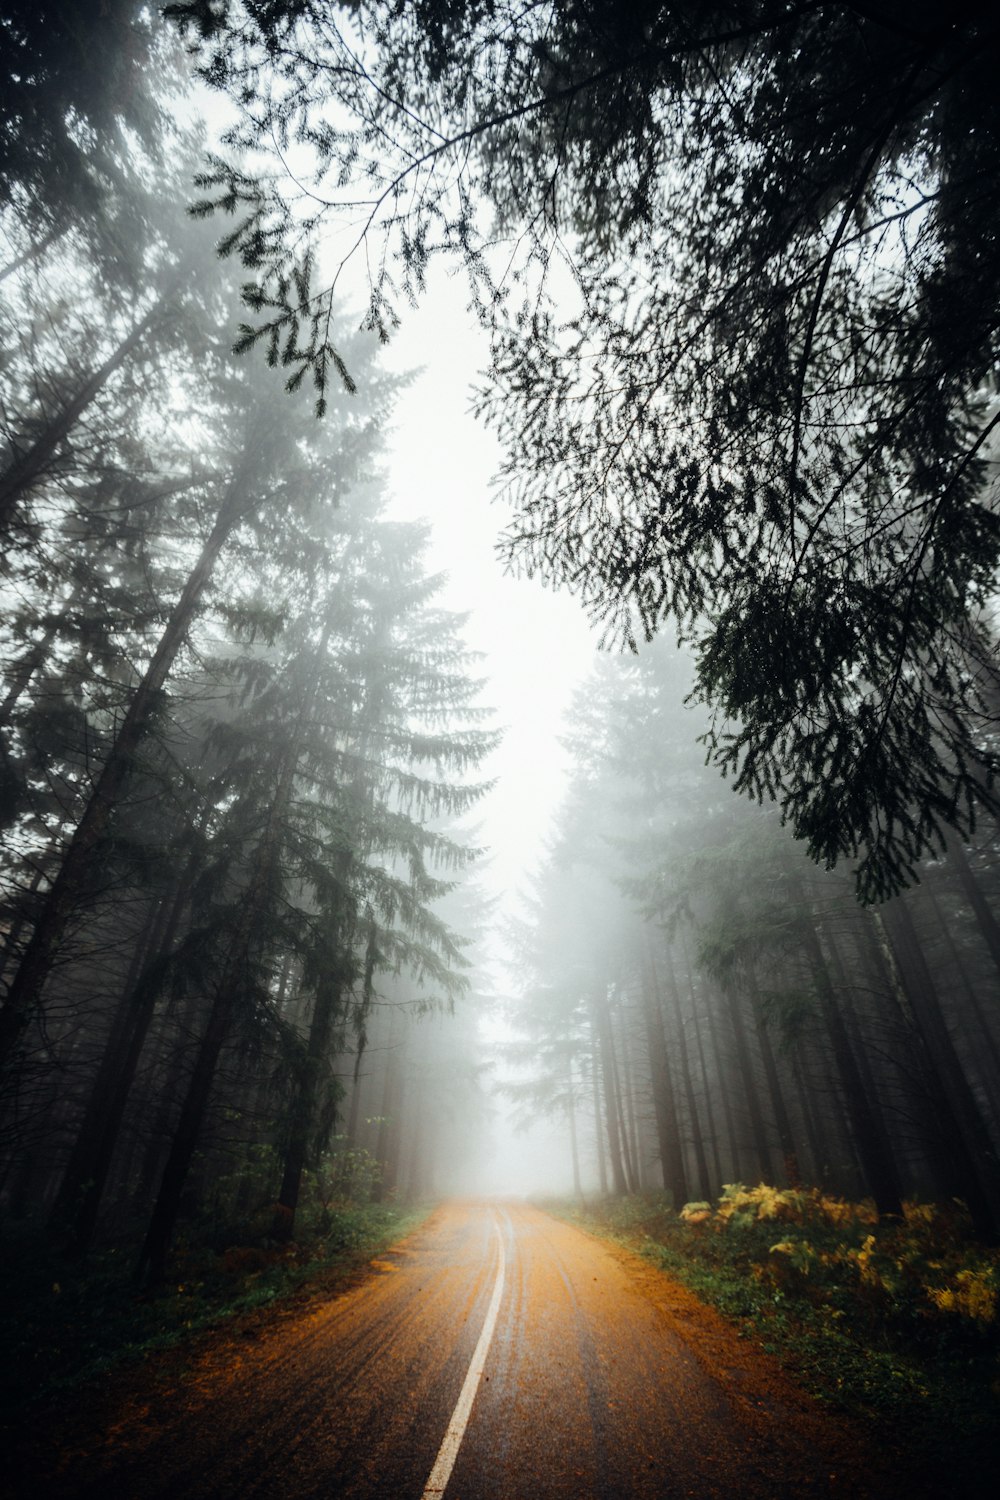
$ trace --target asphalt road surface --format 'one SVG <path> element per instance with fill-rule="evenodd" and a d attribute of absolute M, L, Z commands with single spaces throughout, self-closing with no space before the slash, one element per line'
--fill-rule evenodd
<path fill-rule="evenodd" d="M 550 1497 L 765 1500 L 781 1497 L 886 1495 L 842 1429 L 694 1298 L 635 1257 L 522 1204 L 463 1203 L 447 1205 L 374 1266 L 364 1283 L 314 1309 L 213 1349 L 170 1390 L 135 1398 L 106 1429 L 92 1453 L 63 1458 L 62 1473 L 43 1493 L 154 1500 L 432 1500 L 546 1500 Z"/>

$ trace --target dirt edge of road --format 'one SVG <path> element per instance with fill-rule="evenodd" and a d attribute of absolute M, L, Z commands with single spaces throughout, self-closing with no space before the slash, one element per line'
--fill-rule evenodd
<path fill-rule="evenodd" d="M 330 1303 L 351 1293 L 379 1274 L 379 1257 L 349 1272 L 319 1277 L 277 1303 L 238 1315 L 176 1347 L 149 1356 L 139 1365 L 122 1366 L 74 1394 L 37 1405 L 4 1434 L 10 1465 L 7 1473 L 24 1476 L 11 1495 L 76 1493 L 65 1485 L 68 1472 L 90 1484 L 122 1457 L 135 1458 L 171 1429 L 181 1431 L 185 1415 L 198 1409 L 227 1382 L 228 1373 L 242 1364 L 251 1348 L 263 1353 L 323 1317 Z M 640 1293 L 652 1303 L 666 1327 L 684 1343 L 702 1367 L 740 1409 L 750 1429 L 762 1432 L 777 1419 L 822 1458 L 837 1491 L 854 1500 L 919 1500 L 942 1492 L 923 1489 L 918 1476 L 905 1472 L 898 1453 L 877 1449 L 855 1422 L 824 1407 L 794 1382 L 777 1361 L 739 1333 L 738 1328 L 665 1273 L 620 1244 L 578 1229 L 618 1261 Z M 406 1255 L 408 1242 L 433 1227 L 439 1208 L 386 1252 Z"/>
<path fill-rule="evenodd" d="M 206 1391 L 225 1382 L 227 1369 L 243 1361 L 247 1349 L 281 1341 L 292 1327 L 314 1321 L 330 1304 L 361 1288 L 377 1274 L 381 1259 L 389 1254 L 404 1252 L 409 1241 L 432 1225 L 441 1208 L 434 1208 L 395 1242 L 362 1259 L 329 1267 L 273 1301 L 229 1316 L 167 1348 L 151 1351 L 137 1360 L 124 1359 L 109 1371 L 68 1391 L 55 1393 L 0 1419 L 0 1440 L 9 1459 L 6 1478 L 14 1482 L 11 1497 L 60 1493 L 60 1480 L 71 1466 L 92 1475 L 123 1453 L 135 1453 L 150 1445 L 165 1428 L 176 1423 L 177 1409 L 199 1405 Z"/>

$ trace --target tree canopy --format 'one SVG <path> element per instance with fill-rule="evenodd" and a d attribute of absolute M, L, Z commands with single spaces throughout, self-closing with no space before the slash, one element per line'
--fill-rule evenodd
<path fill-rule="evenodd" d="M 970 827 L 977 803 L 995 807 L 990 726 L 996 694 L 987 616 L 1000 545 L 990 477 L 998 348 L 997 27 L 992 7 L 966 0 L 942 14 L 929 4 L 674 0 L 621 6 L 610 0 L 447 0 L 415 7 L 396 0 L 190 0 L 167 8 L 199 46 L 204 76 L 238 106 L 229 142 L 248 153 L 206 171 L 198 213 L 223 209 L 235 220 L 223 243 L 252 273 L 242 345 L 261 341 L 295 387 L 309 374 L 322 405 L 329 382 L 345 370 L 331 316 L 333 287 L 349 261 L 367 270 L 370 325 L 387 337 L 437 255 L 460 255 L 493 344 L 480 408 L 505 442 L 504 478 L 515 512 L 501 545 L 507 561 L 575 590 L 614 643 L 633 645 L 671 621 L 698 646 L 697 694 L 717 712 L 708 750 L 741 790 L 776 799 L 815 859 L 859 858 L 859 892 L 870 899 L 903 885 L 948 824 Z"/>

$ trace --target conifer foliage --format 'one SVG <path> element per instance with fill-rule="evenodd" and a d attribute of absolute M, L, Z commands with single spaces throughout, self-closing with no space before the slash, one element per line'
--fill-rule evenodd
<path fill-rule="evenodd" d="M 146 1280 L 161 1281 L 180 1230 L 218 1248 L 241 1236 L 274 1243 L 317 1232 L 335 1200 L 432 1189 L 445 1133 L 428 1123 L 436 1059 L 421 1045 L 417 1014 L 448 1017 L 468 1003 L 466 942 L 441 905 L 477 856 L 461 821 L 483 791 L 476 769 L 497 738 L 483 723 L 476 669 L 424 563 L 425 528 L 388 520 L 378 454 L 398 383 L 378 370 L 376 340 L 361 334 L 348 345 L 354 379 L 329 392 L 326 424 L 289 400 L 268 369 L 232 358 L 230 320 L 240 297 L 231 267 L 185 211 L 202 144 L 170 104 L 185 84 L 164 65 L 157 94 L 132 103 L 158 130 L 147 141 L 114 98 L 68 128 L 100 146 L 66 155 L 94 214 L 65 223 L 45 205 L 59 193 L 24 139 L 5 159 L 16 184 L 0 220 L 12 246 L 46 222 L 50 229 L 4 278 L 4 454 L 0 463 L 2 734 L 2 983 L 0 987 L 0 1188 L 9 1218 L 45 1224 L 64 1253 L 81 1258 L 95 1246 L 130 1245 Z M 369 1094 L 387 1075 L 386 1049 L 367 1050 L 389 1017 L 406 1044 L 384 1120 L 395 1134 L 422 1119 L 422 1153 L 402 1162 L 368 1131 Z M 57 57 L 34 78 L 33 116 L 67 120 Z M 134 234 L 116 277 L 107 269 L 108 235 L 128 222 Z"/>
<path fill-rule="evenodd" d="M 870 910 L 858 905 L 844 875 L 817 872 L 796 848 L 774 812 L 735 801 L 691 750 L 691 709 L 683 706 L 695 664 L 661 641 L 635 664 L 609 659 L 579 693 L 567 741 L 575 760 L 574 778 L 520 932 L 521 995 L 512 1017 L 525 1041 L 514 1049 L 522 1073 L 513 1090 L 530 1117 L 548 1101 L 565 1119 L 576 1178 L 618 1195 L 663 1186 L 677 1208 L 712 1201 L 726 1183 L 810 1184 L 851 1198 L 870 1196 L 881 1214 L 900 1215 L 904 1199 L 959 1198 L 986 1239 L 1000 1235 L 1000 1080 L 991 925 L 977 916 L 995 899 L 998 843 L 995 825 L 974 852 L 959 846 L 922 868 L 922 886 Z"/>
<path fill-rule="evenodd" d="M 506 484 L 516 512 L 503 546 L 509 559 L 577 591 L 613 640 L 630 644 L 673 619 L 699 644 L 694 691 L 717 715 L 707 729 L 714 759 L 756 798 L 775 797 L 814 858 L 827 865 L 859 855 L 859 892 L 870 900 L 902 888 L 950 826 L 969 832 L 978 806 L 996 811 L 992 722 L 995 664 L 983 619 L 1000 557 L 1000 530 L 989 480 L 996 435 L 998 231 L 995 183 L 1000 126 L 996 8 L 969 0 L 941 13 L 935 5 L 673 0 L 624 6 L 616 0 L 549 0 L 544 4 L 297 0 L 271 4 L 185 0 L 168 8 L 200 50 L 204 75 L 242 110 L 232 137 L 253 153 L 295 142 L 312 180 L 218 164 L 205 175 L 203 205 L 234 216 L 230 244 L 255 275 L 245 341 L 279 349 L 295 384 L 310 370 L 321 394 L 339 367 L 327 285 L 301 247 L 326 231 L 345 258 L 362 251 L 371 276 L 368 322 L 386 336 L 435 255 L 462 257 L 494 343 L 482 408 L 504 441 Z"/>

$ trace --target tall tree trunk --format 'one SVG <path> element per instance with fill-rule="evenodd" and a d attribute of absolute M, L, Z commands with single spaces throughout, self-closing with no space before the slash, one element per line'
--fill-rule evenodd
<path fill-rule="evenodd" d="M 796 1141 L 786 1103 L 774 1051 L 761 1005 L 759 985 L 753 960 L 747 955 L 743 961 L 751 997 L 754 1023 L 771 1105 L 772 1115 L 780 1146 L 786 1178 L 790 1186 L 798 1186 L 801 1179 Z"/>
<path fill-rule="evenodd" d="M 679 988 L 669 947 L 665 944 L 663 949 L 667 991 L 670 998 L 676 1035 L 682 1082 L 692 1134 L 693 1149 L 701 1199 L 706 1201 L 711 1195 L 712 1189 L 702 1129 L 700 1125 L 683 1017 Z M 684 1187 L 685 1195 L 690 1190 L 685 1176 Z"/>
<path fill-rule="evenodd" d="M 339 1009 L 341 988 L 327 977 L 317 988 L 305 1055 L 292 1106 L 289 1133 L 284 1153 L 283 1172 L 272 1229 L 274 1238 L 287 1241 L 293 1237 L 302 1176 L 309 1157 L 309 1142 L 316 1126 L 319 1097 L 325 1073 L 328 1069 L 334 1025 Z"/>
<path fill-rule="evenodd" d="M 595 1027 L 594 1043 L 592 1048 L 591 1075 L 595 1136 L 595 1147 L 598 1171 L 599 1190 L 602 1198 L 608 1197 L 608 1184 L 607 1165 L 604 1147 L 604 1128 L 602 1122 L 602 1107 L 598 1061 L 598 1040 Z"/>
<path fill-rule="evenodd" d="M 574 1196 L 581 1200 L 583 1195 L 582 1187 L 575 1103 L 572 1058 L 567 1055 L 567 1116 L 570 1141 Z"/>
<path fill-rule="evenodd" d="M 162 1281 L 185 1182 L 199 1141 L 215 1075 L 218 1060 L 243 991 L 279 859 L 282 828 L 291 797 L 297 765 L 298 733 L 305 712 L 304 707 L 285 757 L 263 835 L 254 854 L 247 888 L 243 895 L 223 971 L 216 989 L 164 1170 L 158 1195 L 138 1261 L 138 1274 L 154 1285 Z"/>
<path fill-rule="evenodd" d="M 611 1169 L 612 1191 L 615 1196 L 627 1196 L 628 1185 L 623 1161 L 619 1123 L 619 1111 L 615 1078 L 614 1058 L 609 1009 L 606 994 L 598 989 L 591 998 L 594 1020 L 600 1054 L 607 1144 Z"/>
<path fill-rule="evenodd" d="M 974 914 L 982 937 L 990 954 L 994 966 L 1000 975 L 1000 925 L 984 896 L 978 880 L 970 865 L 962 840 L 953 832 L 946 840 L 948 855 L 958 876 L 962 890 Z"/>
<path fill-rule="evenodd" d="M 633 1191 L 642 1191 L 645 1186 L 645 1175 L 643 1161 L 643 1141 L 639 1126 L 636 1078 L 634 1062 L 634 1038 L 629 1027 L 622 1036 L 622 1051 L 623 1095 L 626 1107 L 627 1138 L 629 1143 L 629 1156 L 631 1161 Z"/>
<path fill-rule="evenodd" d="M 17 456 L 0 477 L 0 530 L 7 530 L 17 501 L 36 484 L 48 464 L 86 410 L 110 378 L 125 362 L 163 311 L 165 299 L 161 298 L 133 327 L 104 363 L 87 377 L 62 409 L 30 444 L 25 451 Z"/>
<path fill-rule="evenodd" d="M 771 1180 L 771 1157 L 756 1074 L 753 1063 L 741 1001 L 734 986 L 727 984 L 721 986 L 736 1047 L 737 1064 L 749 1118 L 752 1140 L 760 1180 Z"/>
<path fill-rule="evenodd" d="M 900 1187 L 894 1153 L 884 1125 L 865 1088 L 841 1010 L 836 998 L 827 962 L 809 914 L 805 912 L 800 928 L 802 941 L 814 978 L 820 1010 L 831 1044 L 850 1125 L 851 1133 L 865 1180 L 880 1214 L 898 1215 L 902 1212 Z"/>
<path fill-rule="evenodd" d="M 951 964 L 958 978 L 969 1009 L 975 1021 L 985 1060 L 977 1056 L 975 1060 L 979 1065 L 980 1075 L 984 1080 L 990 1100 L 1000 1101 L 1000 1049 L 988 1018 L 959 949 L 954 939 L 945 914 L 929 882 L 924 886 L 924 893 L 938 922 Z"/>
<path fill-rule="evenodd" d="M 239 519 L 242 482 L 250 463 L 246 460 L 229 487 L 210 534 L 174 608 L 152 658 L 138 686 L 55 877 L 43 901 L 33 931 L 0 1012 L 0 1068 L 9 1061 L 38 1003 L 70 918 L 85 889 L 91 870 L 92 856 L 119 801 L 139 745 L 155 711 L 162 688 L 185 639 L 220 552 Z"/>
<path fill-rule="evenodd" d="M 691 1020 L 695 1039 L 702 1093 L 702 1107 L 707 1126 L 707 1136 L 702 1135 L 711 1149 L 714 1177 L 708 1178 L 708 1186 L 703 1196 L 705 1200 L 710 1199 L 723 1181 L 718 1124 L 710 1087 L 706 1055 L 697 1000 L 693 987 L 689 985 L 689 996 L 691 1000 Z M 678 989 L 678 1005 L 680 1005 L 680 995 Z"/>
<path fill-rule="evenodd" d="M 622 1025 L 621 1052 L 621 1065 L 618 1060 L 619 1049 L 615 1045 L 615 1024 L 612 1019 L 612 1067 L 615 1072 L 615 1096 L 618 1101 L 618 1132 L 622 1145 L 622 1164 L 630 1193 L 635 1193 L 639 1188 L 639 1173 L 634 1152 L 634 1131 L 629 1127 L 635 1123 L 631 1109 L 631 1078 L 628 1069 L 628 1038 Z"/>
<path fill-rule="evenodd" d="M 154 956 L 128 987 L 116 1013 L 87 1106 L 64 1176 L 52 1217 L 52 1228 L 65 1235 L 67 1252 L 73 1257 L 85 1257 L 92 1244 L 101 1202 L 130 1092 L 162 987 L 165 960 L 173 950 L 180 919 L 188 902 L 195 865 L 192 859 L 171 900 L 162 903 L 147 951 Z"/>
<path fill-rule="evenodd" d="M 888 902 L 875 920 L 884 924 L 897 968 L 927 1060 L 934 1071 L 940 1087 L 941 1122 L 949 1147 L 955 1192 L 966 1204 L 978 1234 L 992 1243 L 1000 1229 L 1000 1193 L 998 1189 L 997 1152 L 955 1048 L 938 999 L 909 910 L 901 897 Z"/>
<path fill-rule="evenodd" d="M 381 1168 L 381 1176 L 374 1195 L 376 1201 L 383 1202 L 396 1188 L 396 1166 L 398 1151 L 402 1081 L 398 1064 L 398 1044 L 396 1039 L 400 1024 L 399 1012 L 395 1008 L 391 1016 L 376 1149 L 376 1156 Z"/>
<path fill-rule="evenodd" d="M 721 996 L 721 990 L 716 989 L 714 997 L 710 995 L 707 1010 L 710 1037 L 715 1063 L 716 1076 L 723 1103 L 723 1108 L 730 1151 L 731 1178 L 735 1181 L 743 1181 L 743 1157 L 742 1142 L 737 1131 L 732 1089 L 727 1074 L 730 1070 L 723 1052 L 718 1011 L 712 1000 Z"/>
<path fill-rule="evenodd" d="M 671 1196 L 674 1209 L 678 1211 L 689 1199 L 674 1086 L 671 1074 L 661 1006 L 659 998 L 655 963 L 647 934 L 646 953 L 642 986 L 642 1009 L 652 1086 L 655 1121 L 664 1188 Z"/>
<path fill-rule="evenodd" d="M 800 1112 L 803 1120 L 812 1166 L 812 1180 L 825 1186 L 829 1184 L 829 1152 L 823 1142 L 823 1135 L 818 1126 L 814 1104 L 805 1074 L 801 1045 L 797 1043 L 790 1054 L 791 1070 Z"/>

